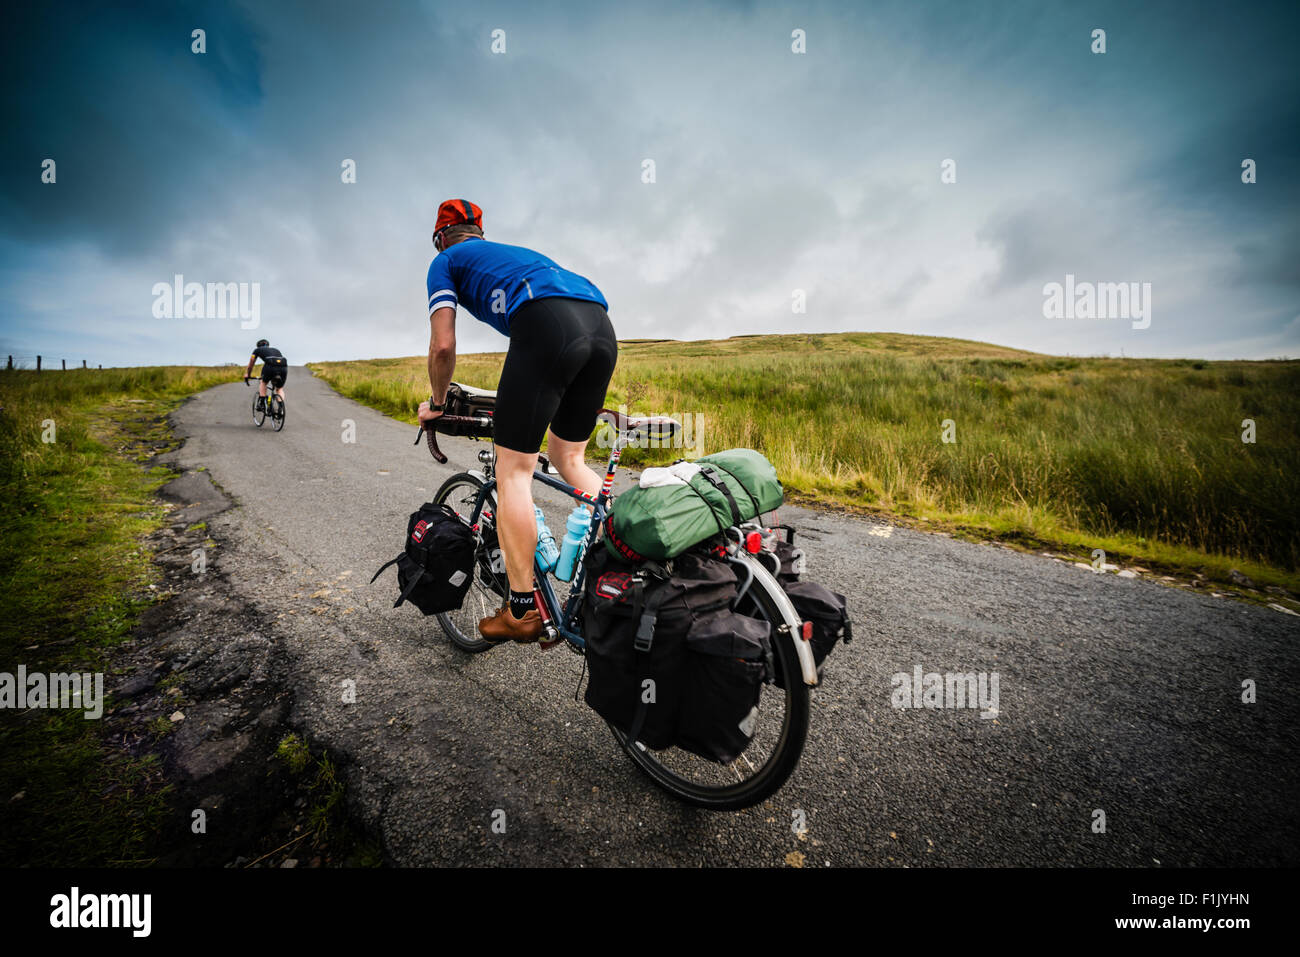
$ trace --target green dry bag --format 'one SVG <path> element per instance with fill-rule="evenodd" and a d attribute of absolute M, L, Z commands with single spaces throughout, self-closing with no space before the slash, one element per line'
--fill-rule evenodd
<path fill-rule="evenodd" d="M 665 560 L 677 556 L 685 550 L 736 525 L 781 506 L 784 492 L 772 464 L 759 452 L 749 449 L 733 449 L 702 457 L 694 462 L 681 461 L 667 467 L 647 469 L 641 476 L 639 485 L 619 495 L 605 524 L 607 548 L 626 560 Z"/>

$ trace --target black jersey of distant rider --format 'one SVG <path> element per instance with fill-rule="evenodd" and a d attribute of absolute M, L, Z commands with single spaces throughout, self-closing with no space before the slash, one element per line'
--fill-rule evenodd
<path fill-rule="evenodd" d="M 269 346 L 265 346 L 255 348 L 252 353 L 253 356 L 261 360 L 265 363 L 267 359 L 284 359 L 283 355 L 277 348 Z"/>

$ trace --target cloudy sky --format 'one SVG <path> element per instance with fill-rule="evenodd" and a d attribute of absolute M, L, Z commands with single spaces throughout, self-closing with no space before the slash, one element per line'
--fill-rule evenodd
<path fill-rule="evenodd" d="M 5 142 L 0 173 L 0 353 L 121 364 L 242 362 L 259 335 L 297 361 L 420 354 L 428 347 L 425 281 L 438 202 L 464 196 L 483 207 L 488 237 L 539 249 L 604 290 L 619 337 L 713 338 L 745 333 L 869 330 L 956 336 L 1060 354 L 1253 358 L 1300 354 L 1300 88 L 1294 55 L 1300 4 L 967 2 L 839 3 L 236 3 L 28 3 L 14 9 L 3 40 Z M 1151 321 L 1044 318 L 1044 286 L 1070 274 L 1081 281 L 1151 283 Z M 184 281 L 259 283 L 261 327 L 250 332 L 232 318 L 156 318 L 154 284 Z M 461 351 L 503 350 L 506 340 L 462 311 L 457 325 Z M 1256 161 L 1257 183 L 1241 183 L 1245 158 Z M 206 31 L 206 53 L 192 53 L 193 29 Z M 356 161 L 356 183 L 340 181 L 344 160 Z M 1105 29 L 1106 53 L 1092 53 L 1095 28 Z M 55 159 L 55 183 L 42 183 L 43 160 Z M 792 52 L 792 31 L 805 31 L 806 53 Z M 940 181 L 946 159 L 955 161 L 956 183 Z M 806 312 L 792 312 L 794 290 L 805 291 Z"/>

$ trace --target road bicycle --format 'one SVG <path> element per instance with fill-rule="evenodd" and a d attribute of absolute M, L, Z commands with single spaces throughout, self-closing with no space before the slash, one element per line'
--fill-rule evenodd
<path fill-rule="evenodd" d="M 253 420 L 255 425 L 260 428 L 268 416 L 272 419 L 274 431 L 279 432 L 284 426 L 286 410 L 284 398 L 279 395 L 278 380 L 269 380 L 265 405 L 259 407 L 260 395 L 255 395 L 253 401 Z M 247 387 L 250 383 L 250 379 L 246 376 L 245 381 Z"/>
<path fill-rule="evenodd" d="M 656 784 L 686 803 L 715 810 L 734 810 L 754 806 L 772 795 L 785 783 L 799 761 L 808 731 L 810 708 L 809 688 L 818 682 L 815 661 L 807 640 L 810 632 L 760 556 L 744 548 L 748 524 L 729 529 L 725 557 L 736 566 L 740 584 L 734 611 L 771 622 L 775 662 L 783 675 L 802 675 L 803 681 L 786 681 L 783 689 L 770 680 L 761 689 L 755 733 L 748 749 L 730 764 L 719 764 L 677 748 L 651 750 L 610 723 L 615 740 L 634 763 Z M 669 440 L 682 426 L 668 417 L 633 417 L 603 409 L 600 417 L 615 433 L 600 493 L 595 497 L 560 480 L 542 454 L 533 479 L 593 508 L 589 530 L 579 550 L 576 570 L 563 600 L 556 592 L 557 581 L 534 560 L 536 602 L 545 630 L 544 649 L 562 643 L 581 656 L 585 646 L 582 633 L 584 556 L 590 547 L 606 547 L 598 541 L 602 524 L 612 505 L 612 487 L 621 454 L 626 447 L 643 439 Z M 450 642 L 467 653 L 480 653 L 497 646 L 478 635 L 478 620 L 493 615 L 505 602 L 509 587 L 494 525 L 496 511 L 495 448 L 478 452 L 479 468 L 457 473 L 444 482 L 432 501 L 450 506 L 473 531 L 476 543 L 474 578 L 460 610 L 436 615 Z M 444 427 L 491 439 L 491 420 L 487 416 L 444 416 L 437 420 Z M 446 462 L 433 430 L 420 428 L 435 459 Z"/>

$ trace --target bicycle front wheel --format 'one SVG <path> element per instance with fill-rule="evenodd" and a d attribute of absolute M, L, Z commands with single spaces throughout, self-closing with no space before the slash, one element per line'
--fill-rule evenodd
<path fill-rule="evenodd" d="M 498 543 L 495 525 L 496 507 L 494 494 L 488 492 L 475 527 L 476 545 L 474 579 L 459 609 L 436 616 L 445 633 L 455 646 L 467 652 L 479 653 L 495 646 L 482 638 L 478 630 L 478 622 L 483 618 L 493 616 L 507 600 L 508 586 L 503 555 Z M 434 504 L 446 504 L 468 523 L 485 484 L 478 476 L 466 472 L 457 474 L 446 480 L 433 499 Z"/>
<path fill-rule="evenodd" d="M 610 724 L 613 735 L 635 764 L 658 785 L 686 803 L 714 810 L 737 810 L 757 805 L 772 795 L 784 784 L 800 760 L 809 724 L 810 705 L 809 688 L 799 679 L 786 681 L 784 690 L 773 683 L 764 684 L 761 689 L 754 736 L 747 750 L 729 764 L 723 765 L 674 747 L 655 752 Z M 791 623 L 782 609 L 784 602 L 775 595 L 780 586 L 767 573 L 758 571 L 735 611 L 773 624 L 773 654 L 782 675 L 797 676 L 801 674 Z"/>

